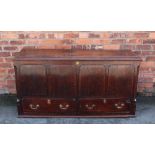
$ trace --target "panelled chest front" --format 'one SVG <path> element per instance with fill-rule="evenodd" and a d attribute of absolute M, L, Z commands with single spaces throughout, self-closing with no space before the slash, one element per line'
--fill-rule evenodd
<path fill-rule="evenodd" d="M 139 67 L 141 59 L 133 54 L 131 51 L 107 51 L 99 50 L 95 51 L 91 50 L 67 50 L 33 49 L 23 49 L 21 52 L 17 53 L 14 62 L 16 77 L 17 98 L 18 110 L 19 116 L 26 117 L 122 117 L 133 116 L 135 115 L 136 99 L 137 82 Z"/>

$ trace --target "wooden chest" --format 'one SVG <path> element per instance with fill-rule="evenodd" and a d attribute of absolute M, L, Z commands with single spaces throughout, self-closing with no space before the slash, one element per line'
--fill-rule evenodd
<path fill-rule="evenodd" d="M 18 110 L 19 116 L 26 117 L 126 117 L 135 115 L 137 82 L 139 67 L 141 59 L 133 54 L 131 51 L 107 51 L 99 50 L 95 51 L 91 50 L 68 50 L 34 49 L 23 49 L 22 51 L 16 54 L 14 62 L 16 77 L 17 98 Z"/>

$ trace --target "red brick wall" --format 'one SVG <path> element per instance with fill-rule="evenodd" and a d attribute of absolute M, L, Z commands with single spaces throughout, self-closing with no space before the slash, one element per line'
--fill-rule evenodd
<path fill-rule="evenodd" d="M 155 94 L 155 32 L 141 32 L 143 31 L 137 32 L 110 32 L 112 31 L 104 32 L 46 32 L 48 31 L 42 32 L 29 32 L 25 31 L 13 32 L 6 32 L 2 31 L 4 32 L 0 32 L 0 93 L 16 93 L 15 86 L 15 79 L 13 66 L 12 59 L 14 55 L 14 52 L 19 52 L 23 47 L 44 48 L 62 48 L 69 49 L 73 48 L 80 49 L 95 49 L 99 48 L 106 49 L 130 49 L 134 51 L 138 51 L 140 52 L 135 52 L 143 58 L 143 61 L 141 65 L 138 84 L 138 92 L 144 95 L 150 96 Z"/>

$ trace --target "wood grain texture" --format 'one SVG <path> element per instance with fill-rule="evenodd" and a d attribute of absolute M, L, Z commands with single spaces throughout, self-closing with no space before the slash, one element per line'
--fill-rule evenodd
<path fill-rule="evenodd" d="M 14 64 L 16 72 L 16 80 L 18 103 L 18 112 L 19 116 L 28 117 L 100 117 L 126 117 L 135 115 L 136 105 L 135 96 L 136 98 L 137 82 L 138 72 L 141 59 L 133 54 L 131 51 L 90 51 L 84 51 L 80 50 L 76 51 L 68 50 L 54 50 L 30 49 L 28 50 L 23 50 L 15 56 Z"/>

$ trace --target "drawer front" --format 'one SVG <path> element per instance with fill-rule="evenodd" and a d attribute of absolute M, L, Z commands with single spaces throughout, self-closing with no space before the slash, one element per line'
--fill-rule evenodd
<path fill-rule="evenodd" d="M 34 115 L 47 115 L 66 114 L 71 114 L 76 113 L 76 102 L 73 100 L 67 100 L 59 99 L 55 100 L 43 98 L 26 98 L 24 99 L 23 99 L 21 104 L 22 108 L 22 110 L 23 114 Z"/>
<path fill-rule="evenodd" d="M 33 115 L 37 114 L 50 113 L 53 111 L 52 105 L 48 102 L 51 100 L 44 98 L 24 98 L 22 101 L 21 105 L 22 107 L 22 112 L 25 114 L 35 114 Z"/>
<path fill-rule="evenodd" d="M 80 107 L 79 113 L 83 115 L 92 114 L 92 115 L 101 114 L 110 114 L 115 113 L 115 114 L 119 113 L 117 114 L 126 113 L 130 113 L 130 110 L 131 102 L 130 102 L 125 99 L 83 99 L 79 101 Z"/>
<path fill-rule="evenodd" d="M 54 110 L 53 109 L 53 114 L 56 115 L 70 115 L 74 114 L 74 116 L 77 112 L 77 104 L 75 100 L 76 99 L 70 100 L 56 99 L 57 100 L 52 100 L 52 106 Z"/>

